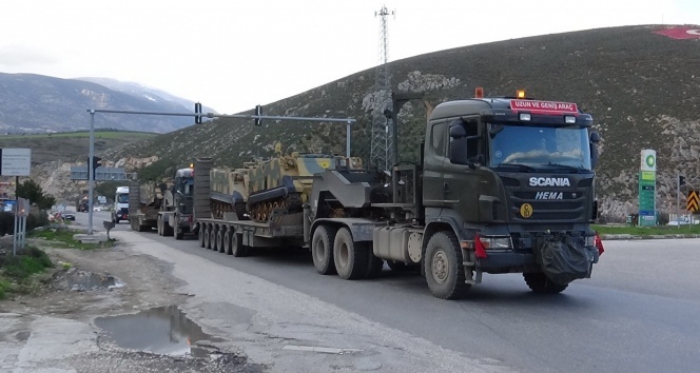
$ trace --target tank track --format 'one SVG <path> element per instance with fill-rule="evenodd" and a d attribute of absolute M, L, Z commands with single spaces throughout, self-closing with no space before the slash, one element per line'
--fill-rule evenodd
<path fill-rule="evenodd" d="M 257 222 L 268 222 L 275 210 L 280 210 L 286 213 L 302 212 L 302 205 L 300 196 L 298 193 L 294 193 L 285 198 L 282 197 L 254 204 L 249 209 L 249 214 L 251 219 Z"/>

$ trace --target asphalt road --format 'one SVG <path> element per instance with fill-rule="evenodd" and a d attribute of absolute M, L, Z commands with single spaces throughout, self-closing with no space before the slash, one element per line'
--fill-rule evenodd
<path fill-rule="evenodd" d="M 251 257 L 237 258 L 199 248 L 195 238 L 178 242 L 172 237 L 160 237 L 154 232 L 141 234 L 176 249 L 249 274 L 255 275 L 285 287 L 308 294 L 391 327 L 423 337 L 441 346 L 475 358 L 488 358 L 521 371 L 537 373 L 550 372 L 697 372 L 700 358 L 700 239 L 624 241 L 605 241 L 606 250 L 590 279 L 575 281 L 562 295 L 541 296 L 530 293 L 520 274 L 484 275 L 484 283 L 472 289 L 469 299 L 462 301 L 444 301 L 432 297 L 423 279 L 417 276 L 398 275 L 385 268 L 384 277 L 372 280 L 348 281 L 315 273 L 309 253 L 296 250 L 255 250 Z M 101 230 L 102 220 L 110 218 L 108 213 L 95 212 L 95 228 Z M 78 213 L 77 222 L 84 225 L 88 215 Z M 115 230 L 129 230 L 128 223 L 121 223 Z"/>

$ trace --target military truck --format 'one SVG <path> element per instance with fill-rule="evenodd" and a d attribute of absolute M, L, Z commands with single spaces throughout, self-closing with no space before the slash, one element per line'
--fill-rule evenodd
<path fill-rule="evenodd" d="M 185 234 L 190 233 L 193 221 L 192 216 L 193 206 L 192 202 L 193 196 L 193 188 L 194 182 L 192 165 L 188 168 L 183 168 L 176 171 L 173 180 L 170 184 L 166 183 L 162 184 L 161 188 L 163 193 L 163 197 L 157 219 L 157 231 L 160 236 L 174 236 L 178 240 L 183 239 Z"/>
<path fill-rule="evenodd" d="M 273 167 L 250 168 L 248 176 L 254 192 L 247 195 L 246 210 L 256 219 L 242 220 L 236 212 L 214 218 L 210 184 L 212 159 L 202 157 L 194 163 L 194 228 L 201 246 L 236 256 L 245 256 L 252 248 L 271 246 L 299 246 L 310 249 L 316 271 L 324 275 L 337 274 L 346 280 L 378 276 L 385 261 L 395 264 L 392 268 L 417 267 L 434 296 L 447 299 L 462 298 L 473 285 L 481 283 L 483 274 L 521 273 L 532 292 L 559 293 L 572 281 L 589 277 L 603 250 L 599 237 L 590 226 L 597 216 L 594 167 L 598 157 L 597 147 L 600 137 L 592 128 L 593 118 L 579 110 L 575 103 L 533 100 L 524 96 L 485 98 L 478 93 L 475 98 L 445 102 L 436 106 L 429 115 L 419 164 L 395 165 L 389 173 L 357 167 L 356 160 L 342 157 L 325 157 L 323 169 L 307 177 L 287 177 Z M 255 209 L 251 201 L 270 203 L 263 210 Z M 287 198 L 294 193 L 294 203 L 280 204 L 280 197 Z M 306 181 L 302 189 L 289 181 Z M 282 165 L 277 157 L 270 165 Z"/>
<path fill-rule="evenodd" d="M 132 230 L 140 232 L 149 231 L 157 227 L 158 219 L 163 197 L 165 187 L 162 183 L 159 187 L 154 181 L 145 185 L 141 185 L 138 180 L 134 180 L 129 188 L 129 198 L 128 219 Z"/>

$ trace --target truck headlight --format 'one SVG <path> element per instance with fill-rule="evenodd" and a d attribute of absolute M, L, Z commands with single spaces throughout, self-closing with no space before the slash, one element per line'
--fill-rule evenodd
<path fill-rule="evenodd" d="M 510 249 L 513 247 L 511 237 L 480 237 L 480 239 L 486 250 L 487 249 Z"/>

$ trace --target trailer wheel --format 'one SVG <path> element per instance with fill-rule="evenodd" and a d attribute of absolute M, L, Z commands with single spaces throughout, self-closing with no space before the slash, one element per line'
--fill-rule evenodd
<path fill-rule="evenodd" d="M 218 251 L 218 248 L 216 246 L 216 234 L 218 229 L 215 225 L 211 225 L 209 231 L 209 236 L 210 238 L 209 242 L 209 246 L 208 248 L 215 251 Z"/>
<path fill-rule="evenodd" d="M 168 221 L 162 218 L 161 223 L 163 227 L 163 236 L 167 236 L 169 237 L 174 235 L 174 229 L 170 226 Z"/>
<path fill-rule="evenodd" d="M 222 230 L 224 229 L 219 228 L 221 229 L 217 229 L 216 238 L 216 250 L 220 252 L 221 253 L 225 253 L 224 247 L 223 244 L 223 234 Z"/>
<path fill-rule="evenodd" d="M 222 239 L 223 251 L 221 251 L 225 253 L 228 255 L 232 255 L 231 244 L 231 230 L 227 229 L 225 233 L 223 234 Z"/>
<path fill-rule="evenodd" d="M 339 276 L 344 279 L 356 279 L 367 275 L 369 260 L 367 256 L 369 254 L 368 249 L 368 245 L 358 244 L 353 241 L 351 233 L 346 227 L 339 229 L 334 240 L 333 251 L 333 256 L 335 263 L 336 270 Z"/>
<path fill-rule="evenodd" d="M 331 275 L 336 273 L 333 257 L 333 245 L 337 231 L 335 227 L 328 225 L 320 225 L 315 230 L 312 239 L 311 251 L 312 251 L 313 262 L 317 272 L 323 275 Z"/>
<path fill-rule="evenodd" d="M 427 284 L 435 297 L 446 299 L 456 299 L 464 297 L 469 290 L 471 286 L 465 282 L 466 279 L 463 267 L 463 259 L 461 250 L 457 238 L 453 232 L 449 231 L 442 231 L 434 234 L 430 239 L 426 247 L 425 270 Z"/>
<path fill-rule="evenodd" d="M 234 233 L 231 238 L 231 247 L 232 255 L 236 257 L 243 257 L 247 256 L 250 252 L 250 247 L 243 245 L 242 240 L 242 234 L 238 233 Z"/>
<path fill-rule="evenodd" d="M 383 270 L 384 260 L 374 255 L 372 252 L 370 243 L 362 243 L 366 244 L 368 252 L 368 262 L 366 278 L 375 278 L 380 276 Z"/>
<path fill-rule="evenodd" d="M 201 225 L 198 228 L 198 238 L 201 249 L 206 247 L 205 241 L 205 237 L 207 237 L 207 235 L 203 226 L 203 225 L 199 224 Z"/>
<path fill-rule="evenodd" d="M 536 273 L 523 273 L 523 276 L 527 285 L 533 292 L 543 294 L 557 294 L 563 292 L 569 285 L 560 285 L 553 282 L 543 273 L 538 272 Z"/>
<path fill-rule="evenodd" d="M 212 229 L 210 225 L 206 225 L 204 231 L 204 247 L 207 249 L 211 249 L 211 229 Z"/>

